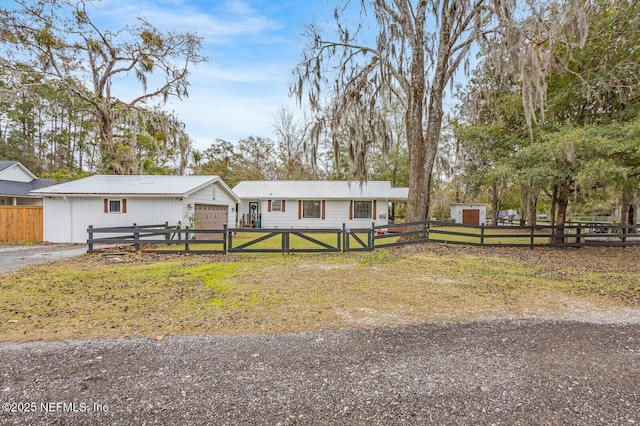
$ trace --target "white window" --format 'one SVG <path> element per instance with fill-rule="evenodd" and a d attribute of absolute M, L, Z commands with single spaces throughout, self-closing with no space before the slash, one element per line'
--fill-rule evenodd
<path fill-rule="evenodd" d="M 279 212 L 282 211 L 282 200 L 273 200 L 272 203 L 271 208 L 272 206 L 272 211 L 277 212 L 275 211 Z"/>
<path fill-rule="evenodd" d="M 122 211 L 122 201 L 120 200 L 109 200 L 109 213 L 121 213 Z"/>
<path fill-rule="evenodd" d="M 5 201 L 4 199 L 0 199 L 0 206 L 4 206 L 5 205 Z"/>
<path fill-rule="evenodd" d="M 104 213 L 126 213 L 126 199 L 104 199 Z"/>
<path fill-rule="evenodd" d="M 372 201 L 353 201 L 354 213 L 354 219 L 372 219 Z"/>

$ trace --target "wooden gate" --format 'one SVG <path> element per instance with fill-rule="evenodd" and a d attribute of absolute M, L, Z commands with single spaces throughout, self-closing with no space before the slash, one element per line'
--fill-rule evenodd
<path fill-rule="evenodd" d="M 42 241 L 43 237 L 43 206 L 0 206 L 0 242 L 13 242 L 24 241 L 35 242 Z"/>

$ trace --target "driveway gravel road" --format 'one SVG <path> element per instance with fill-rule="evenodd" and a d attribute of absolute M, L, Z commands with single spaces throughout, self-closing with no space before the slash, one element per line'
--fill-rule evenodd
<path fill-rule="evenodd" d="M 46 424 L 72 425 L 81 424 L 136 425 L 140 424 L 305 425 L 449 424 L 454 425 L 631 425 L 640 423 L 640 324 L 605 324 L 533 320 L 523 321 L 501 320 L 462 324 L 408 326 L 362 330 L 312 332 L 297 334 L 226 336 L 171 336 L 161 339 L 146 338 L 15 344 L 0 344 L 0 381 L 1 423 L 23 425 Z"/>
<path fill-rule="evenodd" d="M 25 265 L 45 263 L 51 262 L 65 258 L 72 257 L 87 253 L 87 244 L 47 244 L 25 245 L 0 244 L 0 274 L 4 273 Z"/>

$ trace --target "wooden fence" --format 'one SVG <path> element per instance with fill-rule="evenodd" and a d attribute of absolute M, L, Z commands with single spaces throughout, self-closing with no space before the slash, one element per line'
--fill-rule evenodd
<path fill-rule="evenodd" d="M 42 206 L 0 206 L 0 242 L 18 242 L 22 241 L 29 242 L 38 242 L 43 240 L 43 210 Z"/>
<path fill-rule="evenodd" d="M 575 247 L 598 246 L 625 246 L 640 245 L 640 225 L 616 225 L 597 223 L 579 224 L 557 228 L 542 225 L 513 227 L 464 225 L 446 222 L 422 221 L 389 225 L 373 225 L 369 228 L 347 229 L 344 224 L 342 229 L 271 229 L 249 228 L 197 229 L 171 227 L 167 224 L 158 225 L 103 228 L 89 227 L 89 252 L 95 251 L 94 244 L 102 243 L 131 245 L 135 251 L 140 250 L 161 253 L 268 253 L 368 251 L 386 247 L 427 242 L 492 247 Z M 114 236 L 103 236 L 102 234 L 118 234 Z"/>

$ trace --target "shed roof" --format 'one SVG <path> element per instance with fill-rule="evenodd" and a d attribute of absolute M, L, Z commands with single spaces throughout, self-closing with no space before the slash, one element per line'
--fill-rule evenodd
<path fill-rule="evenodd" d="M 45 196 L 52 195 L 89 196 L 96 195 L 103 196 L 107 195 L 122 196 L 148 196 L 169 197 L 180 196 L 185 197 L 213 183 L 219 183 L 236 201 L 237 198 L 223 180 L 216 176 L 169 176 L 147 175 L 95 175 L 89 177 L 33 191 L 31 195 L 41 195 Z"/>
<path fill-rule="evenodd" d="M 402 195 L 393 189 L 389 181 L 367 181 L 363 182 L 353 181 L 242 181 L 232 189 L 240 199 L 357 199 L 396 199 Z"/>
<path fill-rule="evenodd" d="M 54 185 L 55 183 L 54 179 L 36 179 L 29 182 L 20 182 L 5 180 L 0 180 L 0 196 L 19 197 L 30 197 L 30 192 L 38 189 Z"/>

